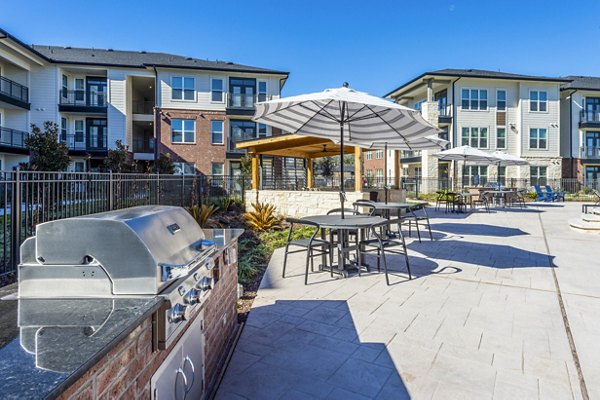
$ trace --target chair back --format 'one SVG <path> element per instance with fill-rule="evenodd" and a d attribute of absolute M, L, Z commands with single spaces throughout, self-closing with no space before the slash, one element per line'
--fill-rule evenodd
<path fill-rule="evenodd" d="M 534 189 L 538 197 L 545 197 L 545 196 L 540 186 L 541 185 L 534 185 Z"/>
<path fill-rule="evenodd" d="M 372 201 L 366 200 L 357 200 L 357 201 L 353 203 L 354 211 L 356 214 L 360 214 L 360 209 L 367 209 L 367 214 L 369 215 L 373 215 L 376 209 L 375 205 Z"/>
<path fill-rule="evenodd" d="M 335 208 L 330 210 L 325 214 L 330 215 L 341 215 L 342 211 L 342 208 Z M 358 213 L 355 209 L 345 208 L 343 210 L 345 214 L 355 215 L 359 214 Z"/>
<path fill-rule="evenodd" d="M 546 192 L 549 194 L 552 194 L 553 192 L 552 187 L 551 189 L 550 185 L 545 185 Z"/>

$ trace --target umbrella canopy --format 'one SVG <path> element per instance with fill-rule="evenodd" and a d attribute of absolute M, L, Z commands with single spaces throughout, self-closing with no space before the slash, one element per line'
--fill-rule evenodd
<path fill-rule="evenodd" d="M 330 89 L 320 92 L 257 103 L 253 120 L 293 133 L 329 139 L 340 144 L 342 162 L 344 144 L 367 147 L 374 142 L 385 143 L 397 149 L 412 150 L 411 143 L 421 143 L 424 137 L 435 135 L 440 130 L 423 119 L 420 112 L 365 93 L 353 90 L 345 83 L 342 88 Z M 340 198 L 343 218 L 344 201 L 345 201 L 343 172 L 342 168 L 340 179 Z"/>
<path fill-rule="evenodd" d="M 501 166 L 519 166 L 528 165 L 529 163 L 528 161 L 523 159 L 516 156 L 511 155 L 501 151 L 496 151 L 491 154 L 498 159 L 494 164 Z"/>
<path fill-rule="evenodd" d="M 500 161 L 497 157 L 491 154 L 475 148 L 465 145 L 466 146 L 461 146 L 442 151 L 433 155 L 442 161 L 468 161 L 491 164 Z"/>

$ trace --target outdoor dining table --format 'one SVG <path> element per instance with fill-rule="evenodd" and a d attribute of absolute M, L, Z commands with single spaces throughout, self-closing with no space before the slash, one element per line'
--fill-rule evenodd
<path fill-rule="evenodd" d="M 360 268 L 363 264 L 360 250 L 355 246 L 350 246 L 348 242 L 348 232 L 355 230 L 363 240 L 365 236 L 365 231 L 374 226 L 387 220 L 379 216 L 357 215 L 346 215 L 343 219 L 341 215 L 313 215 L 300 218 L 301 221 L 307 221 L 318 225 L 321 230 L 322 239 L 325 239 L 325 229 L 337 230 L 339 239 L 337 244 L 338 258 L 338 266 L 330 266 L 338 273 L 344 276 L 348 276 L 348 269 L 353 268 Z M 344 260 L 346 259 L 345 254 L 349 253 L 352 251 L 357 251 L 357 265 L 346 264 Z M 326 255 L 322 255 L 322 268 L 325 269 L 326 261 Z"/>
<path fill-rule="evenodd" d="M 495 205 L 497 205 L 501 207 L 505 207 L 506 205 L 506 197 L 509 193 L 510 194 L 515 192 L 512 190 L 485 190 L 484 193 L 488 193 L 493 197 Z"/>
<path fill-rule="evenodd" d="M 400 219 L 402 216 L 402 212 L 412 212 L 414 209 L 428 205 L 428 202 L 422 201 L 415 202 L 408 203 L 404 202 L 374 202 L 370 203 L 375 207 L 375 210 L 382 211 L 382 216 L 389 220 L 391 218 L 393 210 L 397 212 L 396 216 Z M 388 233 L 392 233 L 390 232 L 388 226 Z"/>

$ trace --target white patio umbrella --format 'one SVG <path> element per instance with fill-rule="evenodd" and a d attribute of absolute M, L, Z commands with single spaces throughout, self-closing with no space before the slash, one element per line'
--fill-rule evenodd
<path fill-rule="evenodd" d="M 497 157 L 491 154 L 467 145 L 464 145 L 439 152 L 433 155 L 441 161 L 462 161 L 466 162 L 469 161 L 478 163 L 491 164 L 500 161 Z M 455 167 L 455 184 L 456 182 L 456 174 L 457 172 Z"/>
<path fill-rule="evenodd" d="M 343 163 L 344 144 L 357 146 L 375 142 L 393 144 L 398 149 L 412 150 L 411 142 L 417 143 L 427 136 L 436 134 L 440 130 L 423 119 L 420 112 L 365 93 L 353 90 L 345 83 L 342 88 L 328 89 L 322 92 L 302 95 L 257 103 L 253 120 L 297 134 L 325 138 L 340 143 L 342 161 Z M 343 172 L 343 168 L 341 172 L 340 195 L 341 207 L 343 211 L 345 201 Z"/>
<path fill-rule="evenodd" d="M 494 163 L 495 165 L 500 166 L 520 166 L 527 165 L 530 163 L 526 160 L 513 155 L 511 155 L 502 151 L 496 151 L 491 154 L 498 159 Z"/>

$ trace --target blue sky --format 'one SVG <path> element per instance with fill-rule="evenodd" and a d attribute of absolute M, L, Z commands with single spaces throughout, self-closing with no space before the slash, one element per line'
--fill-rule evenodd
<path fill-rule="evenodd" d="M 600 1 L 443 1 L 366 0 L 362 1 L 313 0 L 261 1 L 192 0 L 100 1 L 5 1 L 0 14 L 0 26 L 27 43 L 170 52 L 187 56 L 222 60 L 289 71 L 291 75 L 282 95 L 298 94 L 339 86 L 346 80 L 353 87 L 379 96 L 426 71 L 445 68 L 477 68 L 538 75 L 600 75 Z"/>

